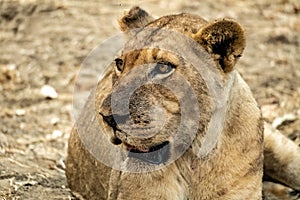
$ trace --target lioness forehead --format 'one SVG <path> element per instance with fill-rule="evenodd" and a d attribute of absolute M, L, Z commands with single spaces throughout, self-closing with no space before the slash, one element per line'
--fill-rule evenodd
<path fill-rule="evenodd" d="M 146 27 L 158 27 L 162 28 L 171 29 L 178 31 L 188 36 L 190 36 L 193 34 L 197 33 L 199 29 L 209 22 L 200 17 L 199 16 L 190 14 L 183 13 L 181 14 L 180 14 L 164 16 L 146 25 Z"/>

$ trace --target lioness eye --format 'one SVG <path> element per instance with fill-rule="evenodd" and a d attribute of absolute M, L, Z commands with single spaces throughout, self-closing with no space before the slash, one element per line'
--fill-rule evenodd
<path fill-rule="evenodd" d="M 116 58 L 115 61 L 116 66 L 119 71 L 122 71 L 123 69 L 123 60 L 119 58 Z"/>
<path fill-rule="evenodd" d="M 157 63 L 157 64 L 154 70 L 157 72 L 155 73 L 164 74 L 169 73 L 173 68 L 170 63 Z"/>
<path fill-rule="evenodd" d="M 175 70 L 175 66 L 172 64 L 168 62 L 158 62 L 154 69 L 153 69 L 151 73 L 152 77 L 163 78 L 164 78 L 170 75 Z"/>

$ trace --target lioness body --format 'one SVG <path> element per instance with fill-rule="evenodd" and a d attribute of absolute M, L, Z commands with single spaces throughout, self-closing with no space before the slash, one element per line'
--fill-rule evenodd
<path fill-rule="evenodd" d="M 148 140 L 137 138 L 115 131 L 118 127 L 107 118 L 113 115 L 110 102 L 113 89 L 117 84 L 124 88 L 127 83 L 121 82 L 122 77 L 136 77 L 129 73 L 138 66 L 149 63 L 154 63 L 163 61 L 177 66 L 174 73 L 184 75 L 190 82 L 192 88 L 196 90 L 197 101 L 202 106 L 200 114 L 199 128 L 189 148 L 175 161 L 157 170 L 141 173 L 134 173 L 112 169 L 94 158 L 84 146 L 75 127 L 70 137 L 67 164 L 67 177 L 70 188 L 75 192 L 88 199 L 165 199 L 180 200 L 191 199 L 204 200 L 208 199 L 249 200 L 257 200 L 262 199 L 263 151 L 263 121 L 257 104 L 253 97 L 249 88 L 238 73 L 233 68 L 245 45 L 245 40 L 243 30 L 236 22 L 225 19 L 210 23 L 197 16 L 185 14 L 166 16 L 154 21 L 146 12 L 138 8 L 134 8 L 120 20 L 121 29 L 125 31 L 133 28 L 148 27 L 157 27 L 175 30 L 191 38 L 204 48 L 211 56 L 215 64 L 214 66 L 224 85 L 229 85 L 227 89 L 228 93 L 224 123 L 219 140 L 208 155 L 202 156 L 198 154 L 203 142 L 203 135 L 207 131 L 210 112 L 215 112 L 212 108 L 212 101 L 202 75 L 191 71 L 188 64 L 165 51 L 156 49 L 144 50 L 123 53 L 120 58 L 122 62 L 121 66 L 117 66 L 118 70 L 111 68 L 100 82 L 97 88 L 96 97 L 96 109 L 100 114 L 97 119 L 107 132 L 107 136 L 117 140 L 123 146 L 136 148 L 141 151 L 149 150 L 150 146 L 156 145 L 167 140 L 172 148 L 171 130 L 178 119 L 178 114 L 180 110 L 179 100 L 187 94 L 175 96 L 165 88 L 157 86 L 146 85 L 140 90 L 136 90 L 130 103 L 131 119 L 136 120 L 134 125 L 138 128 L 152 123 L 149 108 L 157 104 L 167 110 L 167 119 L 166 128 L 162 130 L 160 134 Z M 292 175 L 300 172 L 296 165 L 297 161 L 291 167 Z M 298 190 L 300 180 L 296 180 L 291 186 Z M 153 43 L 160 39 L 159 34 L 151 36 Z M 87 135 L 89 134 L 88 123 L 83 123 L 76 126 L 86 126 Z M 283 178 L 279 181 L 288 184 L 292 182 Z M 299 148 L 295 147 L 294 153 L 299 153 Z M 167 79 L 171 79 L 176 76 L 171 74 Z M 139 163 L 136 158 L 127 158 Z M 187 132 L 191 131 L 187 128 Z"/>

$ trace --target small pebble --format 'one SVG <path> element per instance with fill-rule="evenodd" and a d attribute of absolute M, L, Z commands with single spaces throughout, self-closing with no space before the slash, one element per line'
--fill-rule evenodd
<path fill-rule="evenodd" d="M 52 133 L 52 134 L 47 135 L 46 138 L 50 140 L 54 140 L 62 136 L 64 134 L 59 130 L 54 130 Z"/>
<path fill-rule="evenodd" d="M 57 125 L 60 119 L 57 117 L 53 117 L 50 122 L 52 125 Z"/>
<path fill-rule="evenodd" d="M 55 99 L 59 96 L 58 95 L 56 91 L 52 86 L 48 85 L 44 85 L 41 89 L 41 94 L 45 97 L 51 99 Z"/>
<path fill-rule="evenodd" d="M 7 64 L 7 69 L 11 71 L 16 70 L 16 65 L 14 64 L 9 64 L 8 66 Z"/>
<path fill-rule="evenodd" d="M 24 109 L 17 109 L 15 112 L 17 116 L 24 116 L 26 112 Z"/>
<path fill-rule="evenodd" d="M 26 124 L 24 123 L 20 123 L 20 129 L 22 129 L 23 130 L 26 126 Z"/>

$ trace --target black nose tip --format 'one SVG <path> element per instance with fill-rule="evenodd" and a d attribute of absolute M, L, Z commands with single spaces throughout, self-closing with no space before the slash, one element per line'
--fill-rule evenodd
<path fill-rule="evenodd" d="M 122 139 L 121 141 L 118 137 L 114 136 L 116 137 L 112 137 L 110 138 L 110 142 L 115 145 L 118 145 L 122 143 Z"/>
<path fill-rule="evenodd" d="M 105 116 L 104 114 L 100 113 L 99 113 L 103 118 L 104 121 L 110 126 L 115 129 L 117 129 L 117 125 L 120 124 L 125 124 L 128 119 L 129 119 L 129 115 L 120 115 L 116 114 Z"/>

